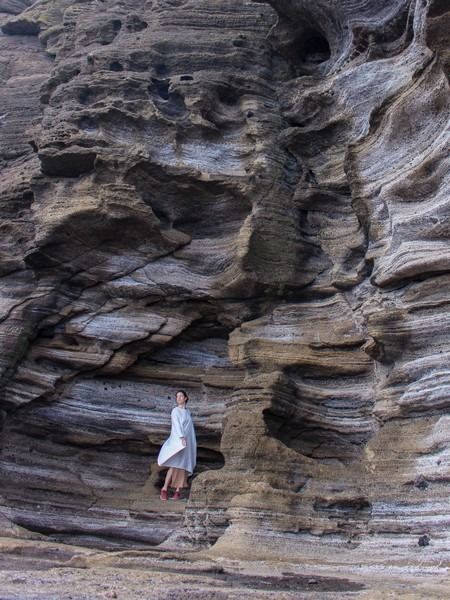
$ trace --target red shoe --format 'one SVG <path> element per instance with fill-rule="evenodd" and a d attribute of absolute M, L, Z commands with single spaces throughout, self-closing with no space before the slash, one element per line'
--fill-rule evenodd
<path fill-rule="evenodd" d="M 168 498 L 167 494 L 167 490 L 161 489 L 160 498 L 160 500 L 167 500 Z"/>
<path fill-rule="evenodd" d="M 180 491 L 175 491 L 174 496 L 173 494 L 172 500 L 180 500 L 181 498 Z"/>

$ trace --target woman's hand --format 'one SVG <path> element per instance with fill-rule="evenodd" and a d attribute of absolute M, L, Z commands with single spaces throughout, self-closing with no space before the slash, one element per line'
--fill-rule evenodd
<path fill-rule="evenodd" d="M 182 436 L 181 441 L 183 446 L 185 447 L 187 446 L 187 442 L 185 438 L 183 437 Z"/>

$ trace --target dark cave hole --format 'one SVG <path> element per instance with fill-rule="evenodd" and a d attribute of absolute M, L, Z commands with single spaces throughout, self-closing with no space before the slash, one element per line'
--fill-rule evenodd
<path fill-rule="evenodd" d="M 160 80 L 153 78 L 151 80 L 155 87 L 160 97 L 164 100 L 168 100 L 169 98 L 169 84 L 168 80 Z M 151 91 L 151 87 L 150 86 L 149 91 Z"/>
<path fill-rule="evenodd" d="M 186 109 L 184 98 L 179 92 L 175 91 L 169 93 L 168 100 L 169 101 L 165 108 L 164 112 L 168 115 L 173 117 L 182 116 Z"/>
<path fill-rule="evenodd" d="M 71 335 L 65 335 L 63 336 L 64 342 L 65 344 L 70 347 L 77 347 L 81 346 L 79 341 L 75 336 Z M 47 337 L 51 338 L 53 334 L 51 334 Z"/>
<path fill-rule="evenodd" d="M 159 207 L 156 206 L 152 207 L 153 212 L 160 222 L 160 226 L 163 231 L 172 227 L 172 220 L 168 214 L 164 209 L 163 207 Z"/>
<path fill-rule="evenodd" d="M 287 186 L 291 188 L 296 186 L 298 184 L 303 173 L 303 170 L 297 159 L 293 154 L 286 150 L 286 157 L 285 161 L 283 165 L 284 183 Z"/>
<path fill-rule="evenodd" d="M 78 95 L 78 99 L 79 103 L 84 105 L 88 104 L 91 98 L 91 96 L 90 92 L 88 88 L 80 90 L 80 91 Z"/>
<path fill-rule="evenodd" d="M 228 88 L 226 88 L 219 91 L 219 101 L 224 104 L 230 106 L 234 106 L 236 105 L 238 101 L 234 93 L 234 91 Z"/>
<path fill-rule="evenodd" d="M 247 39 L 245 35 L 239 34 L 233 41 L 233 46 L 238 47 L 243 47 L 247 46 Z"/>
<path fill-rule="evenodd" d="M 34 21 L 26 19 L 18 19 L 17 21 L 15 20 L 7 21 L 3 24 L 1 29 L 4 34 L 11 35 L 20 35 L 35 36 L 39 35 L 41 29 L 39 21 Z"/>
<path fill-rule="evenodd" d="M 155 65 L 155 71 L 156 75 L 160 76 L 164 76 L 168 73 L 168 69 L 165 64 L 160 63 L 160 64 Z"/>
<path fill-rule="evenodd" d="M 161 80 L 154 78 L 151 79 L 152 85 L 148 86 L 148 92 L 153 99 L 154 102 L 161 112 L 173 118 L 182 117 L 186 110 L 184 98 L 177 90 L 170 91 L 170 79 Z"/>
<path fill-rule="evenodd" d="M 136 15 L 133 15 L 129 17 L 127 24 L 127 30 L 134 33 L 142 31 L 148 27 L 148 23 L 146 21 L 142 20 Z"/>
<path fill-rule="evenodd" d="M 298 27 L 294 29 L 292 22 L 284 22 L 282 26 L 280 25 L 278 33 L 274 35 L 273 42 L 274 46 L 283 58 L 297 71 L 297 75 L 304 73 L 312 73 L 331 58 L 331 50 L 329 42 L 325 35 L 319 31 L 320 27 Z"/>
<path fill-rule="evenodd" d="M 116 19 L 112 21 L 112 26 L 113 30 L 116 34 L 121 30 L 122 24 L 121 20 L 117 19 Z"/>
<path fill-rule="evenodd" d="M 193 80 L 193 76 L 189 75 L 183 75 L 180 77 L 180 81 L 188 81 Z"/>
<path fill-rule="evenodd" d="M 42 173 L 52 176 L 75 177 L 93 170 L 97 154 L 91 151 L 75 153 L 71 151 L 60 155 L 54 156 L 50 154 L 46 155 L 44 154 L 40 155 L 41 169 Z"/>
<path fill-rule="evenodd" d="M 318 183 L 314 173 L 310 170 L 308 170 L 305 175 L 305 180 L 309 183 L 314 184 L 312 185 L 317 185 L 317 183 Z"/>
<path fill-rule="evenodd" d="M 323 35 L 316 31 L 310 30 L 305 32 L 302 40 L 301 57 L 303 63 L 313 65 L 323 63 L 330 59 L 331 53 L 329 44 L 327 40 Z"/>
<path fill-rule="evenodd" d="M 313 507 L 316 512 L 326 512 L 329 516 L 337 518 L 341 517 L 354 517 L 357 515 L 367 514 L 369 516 L 372 506 L 368 499 L 363 497 L 356 497 L 354 498 L 339 500 L 332 500 L 322 499 L 318 500 L 314 503 Z"/>
<path fill-rule="evenodd" d="M 110 71 L 120 72 L 124 70 L 123 66 L 122 65 L 119 61 L 114 61 L 110 63 L 109 68 Z"/>

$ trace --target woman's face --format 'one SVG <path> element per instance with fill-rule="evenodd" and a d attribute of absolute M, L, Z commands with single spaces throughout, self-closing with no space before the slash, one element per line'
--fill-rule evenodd
<path fill-rule="evenodd" d="M 186 401 L 186 397 L 185 396 L 182 392 L 178 392 L 176 395 L 176 401 L 179 406 L 184 406 Z"/>

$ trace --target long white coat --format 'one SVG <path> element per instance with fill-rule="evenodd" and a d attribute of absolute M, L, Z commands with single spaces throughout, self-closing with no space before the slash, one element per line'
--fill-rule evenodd
<path fill-rule="evenodd" d="M 196 440 L 194 427 L 190 411 L 187 409 L 182 409 L 178 407 L 173 407 L 171 414 L 171 431 L 170 435 L 161 448 L 157 461 L 159 466 L 180 468 L 186 470 L 192 476 L 196 462 Z M 183 446 L 181 439 L 183 437 L 186 439 L 187 445 Z"/>

